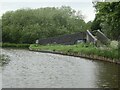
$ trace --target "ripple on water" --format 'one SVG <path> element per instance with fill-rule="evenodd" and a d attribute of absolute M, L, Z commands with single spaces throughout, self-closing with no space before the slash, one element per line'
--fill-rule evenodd
<path fill-rule="evenodd" d="M 55 87 L 59 88 L 63 87 L 64 88 L 87 88 L 106 87 L 117 87 L 118 75 L 118 69 L 117 65 L 112 64 L 98 61 L 93 61 L 81 58 L 72 57 L 68 56 L 59 55 L 46 53 L 34 52 L 25 50 L 7 49 L 3 49 L 3 53 L 9 55 L 11 60 L 9 64 L 6 66 L 2 68 L 4 68 L 2 73 L 3 77 L 3 87 L 6 88 L 11 88 L 9 87 L 16 88 L 44 88 L 48 87 L 55 88 Z"/>

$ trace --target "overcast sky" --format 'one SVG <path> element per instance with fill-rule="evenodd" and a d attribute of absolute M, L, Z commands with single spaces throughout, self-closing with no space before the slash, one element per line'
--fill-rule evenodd
<path fill-rule="evenodd" d="M 87 22 L 94 19 L 95 15 L 95 9 L 93 7 L 92 0 L 0 0 L 0 16 L 7 11 L 12 10 L 16 10 L 22 8 L 33 8 L 48 7 L 61 7 L 62 5 L 69 6 L 77 11 L 80 10 L 85 17 L 85 21 Z"/>

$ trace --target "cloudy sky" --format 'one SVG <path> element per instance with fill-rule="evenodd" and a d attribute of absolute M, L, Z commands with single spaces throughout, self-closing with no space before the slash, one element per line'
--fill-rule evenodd
<path fill-rule="evenodd" d="M 95 15 L 95 9 L 93 7 L 92 0 L 0 0 L 0 16 L 7 11 L 12 10 L 16 10 L 22 8 L 33 8 L 48 7 L 61 7 L 62 5 L 69 6 L 77 11 L 80 10 L 85 17 L 85 21 L 87 22 L 94 19 Z"/>

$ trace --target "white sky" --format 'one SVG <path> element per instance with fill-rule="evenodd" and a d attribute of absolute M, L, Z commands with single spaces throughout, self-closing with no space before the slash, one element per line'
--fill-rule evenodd
<path fill-rule="evenodd" d="M 22 8 L 33 8 L 48 7 L 61 7 L 62 5 L 69 6 L 77 11 L 79 10 L 81 11 L 84 16 L 85 14 L 85 21 L 87 22 L 94 19 L 95 15 L 95 9 L 93 7 L 92 0 L 25 0 L 27 1 L 23 0 L 0 0 L 0 16 L 7 11 L 12 10 L 16 10 Z"/>

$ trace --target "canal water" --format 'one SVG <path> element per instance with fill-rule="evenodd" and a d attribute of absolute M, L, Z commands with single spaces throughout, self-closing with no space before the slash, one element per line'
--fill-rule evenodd
<path fill-rule="evenodd" d="M 118 72 L 118 68 L 120 68 L 120 66 L 118 65 L 106 62 L 98 61 L 91 60 L 82 58 L 68 56 L 58 55 L 54 54 L 46 53 L 35 52 L 27 50 L 11 49 L 2 49 L 2 53 L 9 56 L 10 60 L 11 61 L 7 64 L 3 66 L 2 71 L 2 87 L 5 88 L 99 88 L 103 87 L 116 88 L 118 87 L 118 76 L 119 76 Z"/>

